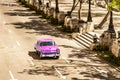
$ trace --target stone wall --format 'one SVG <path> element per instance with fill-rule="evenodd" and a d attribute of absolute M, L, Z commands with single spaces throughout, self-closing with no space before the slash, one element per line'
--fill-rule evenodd
<path fill-rule="evenodd" d="M 59 22 L 64 22 L 65 17 L 65 13 L 62 11 L 63 12 L 59 12 L 57 17 Z"/>
<path fill-rule="evenodd" d="M 104 32 L 100 37 L 100 42 L 98 42 L 102 45 L 104 45 L 111 46 L 112 40 L 109 32 L 108 31 L 104 31 Z"/>
<path fill-rule="evenodd" d="M 120 57 L 120 39 L 116 38 L 112 38 L 111 33 L 107 31 L 106 31 L 101 35 L 99 44 L 102 45 L 108 46 L 109 50 L 117 57 Z"/>
<path fill-rule="evenodd" d="M 70 26 L 69 24 L 70 22 L 71 17 L 67 16 L 66 16 L 64 20 L 64 25 L 66 28 Z"/>
<path fill-rule="evenodd" d="M 75 16 L 74 18 L 71 18 L 69 25 L 70 23 L 70 30 L 73 31 L 74 29 L 78 29 L 78 20 Z"/>
<path fill-rule="evenodd" d="M 85 22 L 81 23 L 79 23 L 79 33 L 81 34 L 87 32 L 87 23 Z"/>
<path fill-rule="evenodd" d="M 47 3 L 50 3 L 46 1 L 43 1 L 45 2 L 41 1 L 43 2 L 42 5 L 39 5 L 38 0 L 25 0 L 29 3 L 27 4 L 30 4 L 34 6 L 39 10 L 43 11 L 44 13 L 45 14 L 51 16 L 52 14 L 53 18 L 55 18 L 56 19 L 57 17 L 58 23 L 64 23 L 64 27 L 65 25 L 66 29 L 70 29 L 71 32 L 80 32 L 80 33 L 92 31 L 94 30 L 94 26 L 93 22 L 88 22 L 87 24 L 85 23 L 79 23 L 79 19 L 76 17 L 74 17 L 70 16 L 72 17 L 66 16 L 67 14 L 63 11 L 59 11 L 59 13 L 56 13 L 55 11 L 55 7 L 50 7 L 52 6 L 47 7 Z"/>
<path fill-rule="evenodd" d="M 54 15 L 54 11 L 55 11 L 54 7 L 50 7 L 48 11 L 48 15 L 52 15 L 53 16 Z"/>
<path fill-rule="evenodd" d="M 115 39 L 112 43 L 112 44 L 110 48 L 111 51 L 116 57 L 120 57 L 120 40 L 119 39 Z"/>

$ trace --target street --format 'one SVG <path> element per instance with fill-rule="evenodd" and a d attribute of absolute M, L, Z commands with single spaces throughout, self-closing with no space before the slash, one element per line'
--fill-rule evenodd
<path fill-rule="evenodd" d="M 55 26 L 50 25 L 46 20 L 41 18 L 41 15 L 36 15 L 34 11 L 31 11 L 18 3 L 14 0 L 0 0 L 0 51 L 0 80 L 120 80 L 120 72 L 115 69 L 108 64 L 104 61 L 98 58 L 95 54 L 91 54 L 88 50 L 82 48 L 82 46 L 78 45 L 68 36 L 64 33 L 56 29 Z M 34 45 L 38 39 L 42 39 L 43 38 L 49 38 L 54 39 L 61 51 L 61 55 L 59 59 L 55 59 L 51 58 L 40 59 L 38 55 L 36 54 L 34 49 Z"/>

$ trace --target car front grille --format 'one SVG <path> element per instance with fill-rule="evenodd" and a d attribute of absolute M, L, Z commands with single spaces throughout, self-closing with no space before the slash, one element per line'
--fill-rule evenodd
<path fill-rule="evenodd" d="M 58 53 L 53 52 L 55 53 L 51 52 L 53 53 L 42 53 L 46 55 L 56 54 Z"/>

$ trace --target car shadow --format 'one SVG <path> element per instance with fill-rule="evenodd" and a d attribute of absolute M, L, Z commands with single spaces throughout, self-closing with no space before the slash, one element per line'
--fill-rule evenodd
<path fill-rule="evenodd" d="M 33 59 L 40 60 L 40 59 L 36 52 L 34 51 L 28 51 L 28 55 L 32 57 Z"/>
<path fill-rule="evenodd" d="M 34 51 L 28 51 L 28 55 L 32 57 L 33 59 L 38 60 L 58 60 L 52 57 L 46 57 L 41 59 L 38 54 Z"/>

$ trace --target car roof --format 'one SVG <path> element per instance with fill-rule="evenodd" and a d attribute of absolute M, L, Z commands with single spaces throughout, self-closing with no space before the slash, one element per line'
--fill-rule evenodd
<path fill-rule="evenodd" d="M 55 40 L 49 39 L 41 39 L 38 41 L 42 42 L 53 41 Z"/>

